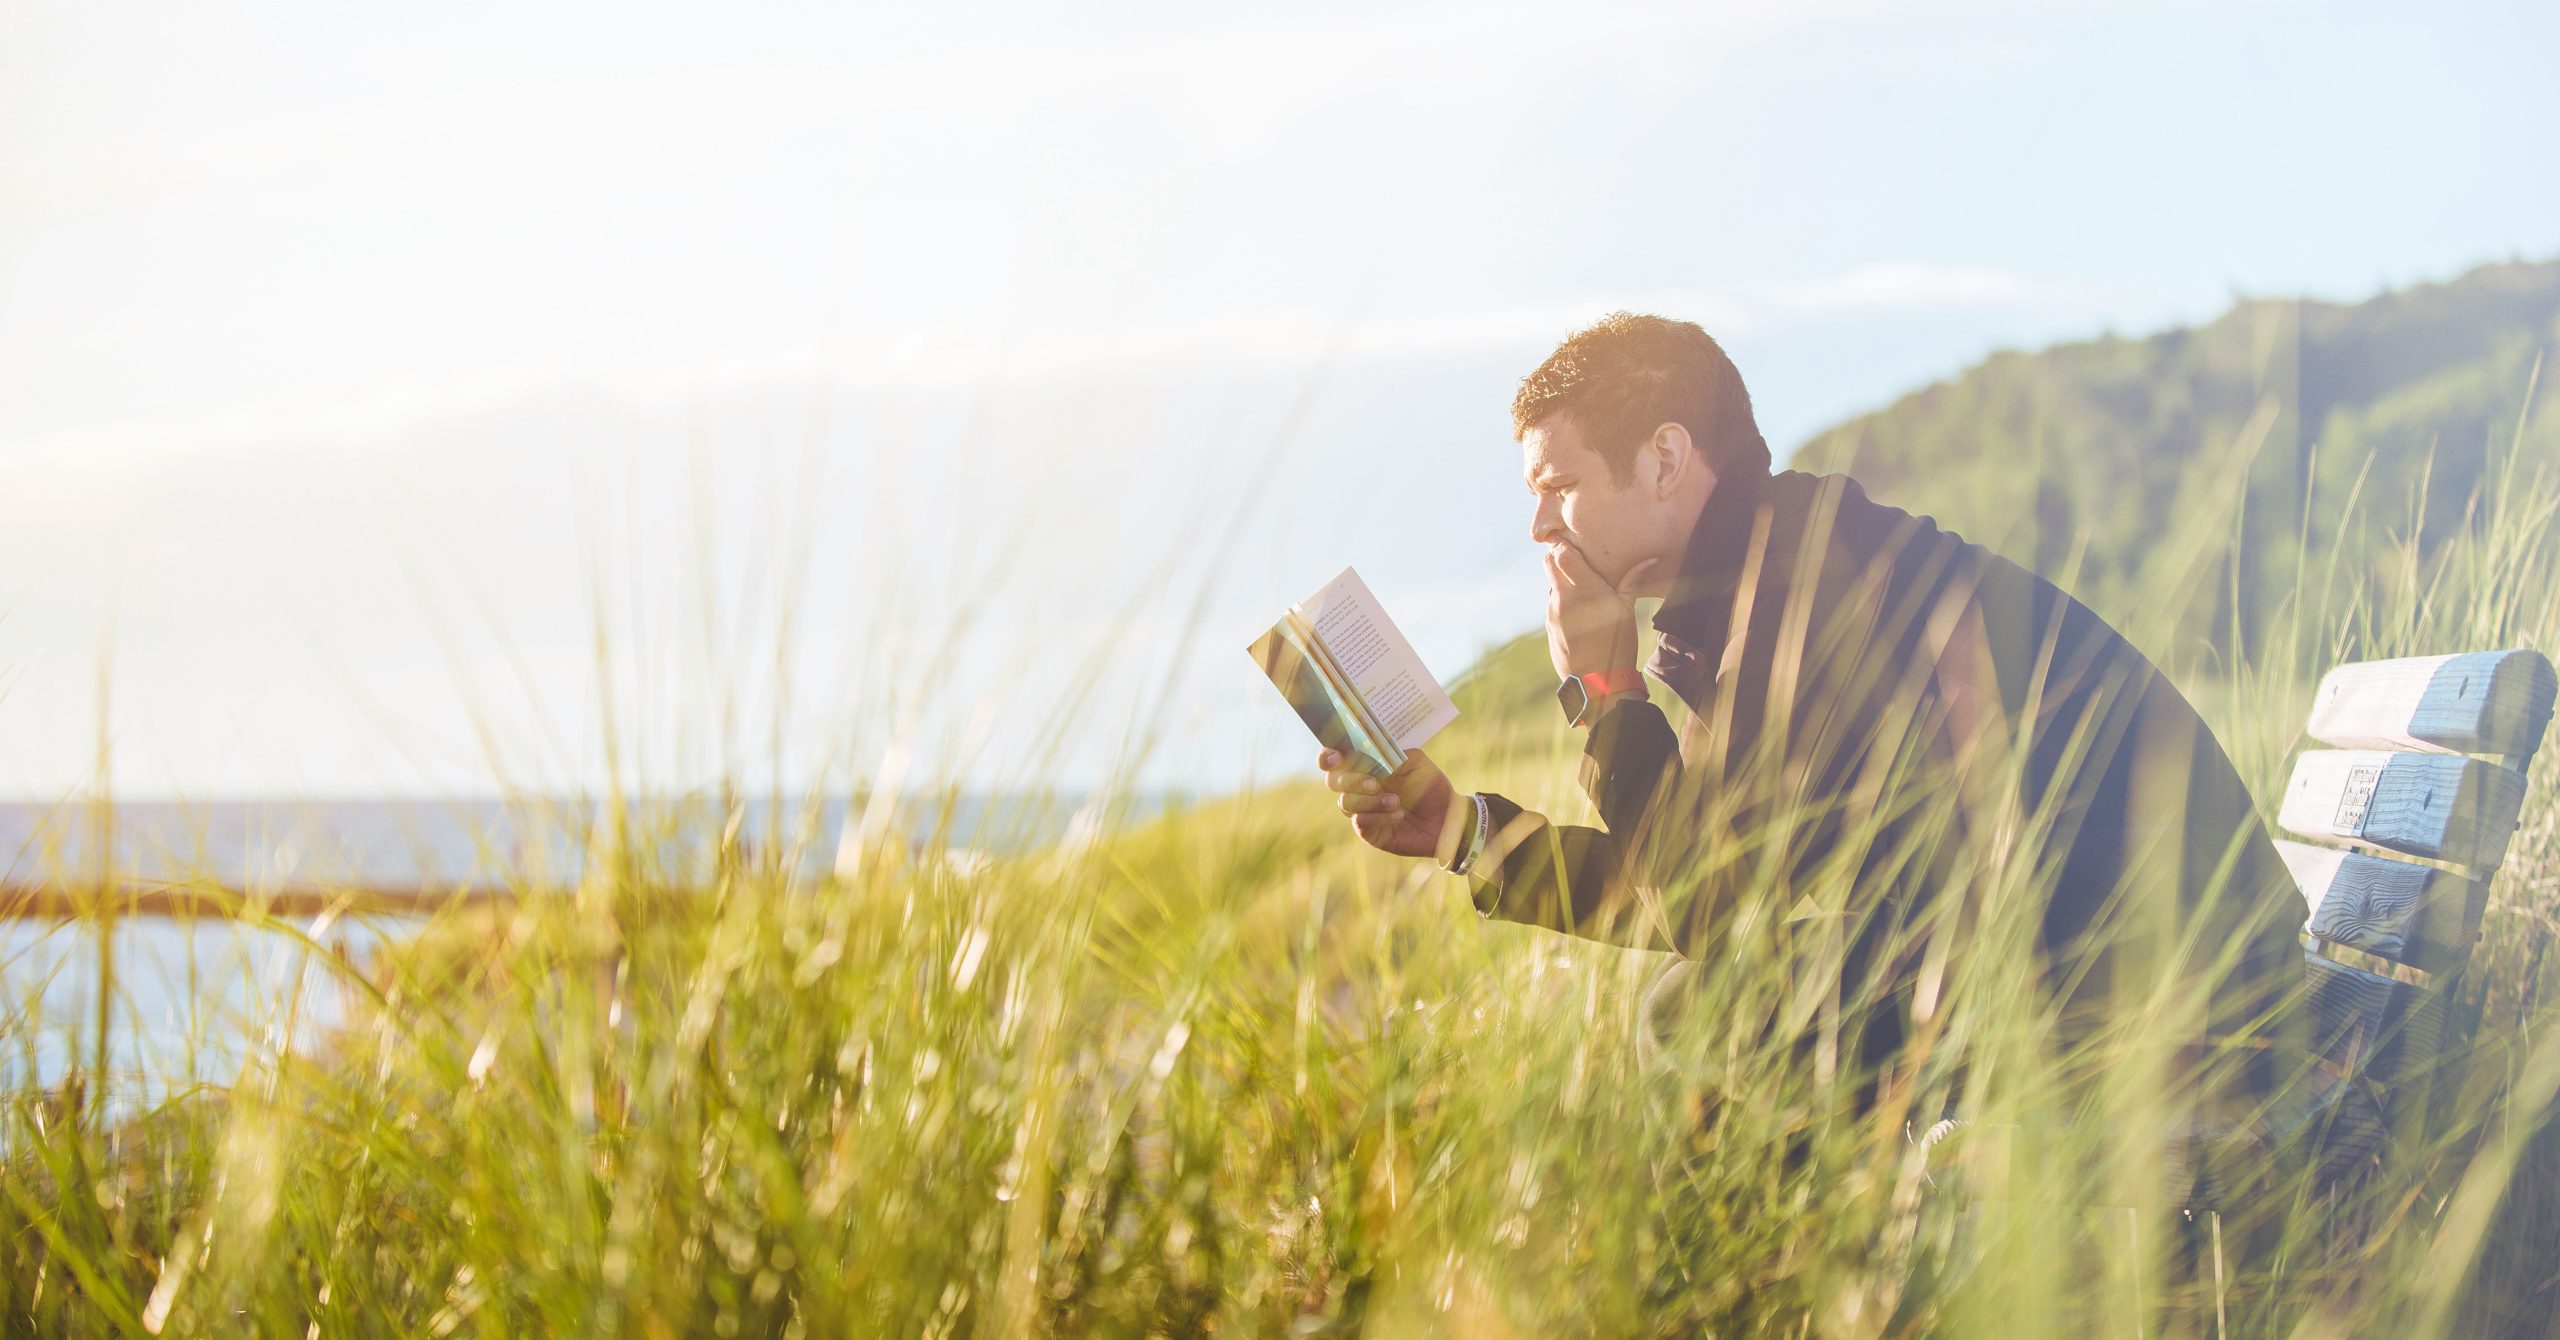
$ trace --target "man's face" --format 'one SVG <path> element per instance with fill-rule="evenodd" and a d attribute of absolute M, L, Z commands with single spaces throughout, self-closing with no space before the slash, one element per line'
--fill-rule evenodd
<path fill-rule="evenodd" d="M 1574 546 L 1603 578 L 1617 585 L 1634 566 L 1649 558 L 1675 558 L 1665 551 L 1666 509 L 1656 495 L 1643 452 L 1629 478 L 1622 483 L 1570 419 L 1559 415 L 1538 422 L 1522 434 L 1525 478 L 1535 500 L 1531 538 L 1543 546 Z M 1663 561 L 1646 576 L 1668 578 L 1671 564 Z M 1628 591 L 1628 595 L 1660 593 L 1656 590 Z M 1648 579 L 1647 588 L 1662 584 Z"/>

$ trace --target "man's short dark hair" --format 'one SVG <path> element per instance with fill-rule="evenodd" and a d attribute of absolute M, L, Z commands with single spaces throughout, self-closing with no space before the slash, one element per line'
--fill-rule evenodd
<path fill-rule="evenodd" d="M 1621 311 L 1573 333 L 1537 368 L 1523 380 L 1511 407 L 1516 438 L 1552 415 L 1569 417 L 1622 483 L 1630 477 L 1638 447 L 1664 422 L 1680 423 L 1715 474 L 1767 474 L 1771 458 L 1737 369 L 1719 345 L 1697 324 Z"/>

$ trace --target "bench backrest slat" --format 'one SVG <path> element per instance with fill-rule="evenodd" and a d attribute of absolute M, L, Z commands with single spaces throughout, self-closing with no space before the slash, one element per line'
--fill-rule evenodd
<path fill-rule="evenodd" d="M 2508 755 L 2533 753 L 2551 718 L 2559 689 L 2550 660 L 2530 650 L 2510 650 L 2376 661 L 2341 666 L 2329 672 L 2317 688 L 2307 731 L 2313 739 L 2346 748 Z"/>
<path fill-rule="evenodd" d="M 2300 756 L 2279 807 L 2279 823 L 2289 831 L 2319 840 L 2360 842 L 2411 855 L 2487 869 L 2501 864 L 2526 791 L 2523 775 L 2512 769 L 2463 756 L 2360 750 L 2312 750 Z"/>
<path fill-rule="evenodd" d="M 2481 882 L 2449 871 L 2369 854 L 2278 839 L 2274 844 L 2303 892 L 2308 913 L 2305 929 L 2320 940 L 2343 945 L 2431 973 L 2451 970 L 2467 959 L 2478 931 L 2487 887 Z"/>

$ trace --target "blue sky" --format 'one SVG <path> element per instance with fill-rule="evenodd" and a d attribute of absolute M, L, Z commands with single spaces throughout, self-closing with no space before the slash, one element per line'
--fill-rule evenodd
<path fill-rule="evenodd" d="M 144 795 L 438 791 L 591 783 L 612 721 L 626 772 L 677 785 L 733 768 L 844 779 L 903 756 L 908 777 L 1091 779 L 1123 760 L 1131 722 L 1154 725 L 1149 782 L 1215 789 L 1298 766 L 1296 729 L 1236 650 L 1287 601 L 1356 563 L 1444 674 L 1538 617 L 1541 593 L 1504 412 L 1510 385 L 1571 325 L 1623 305 L 1700 319 L 1734 351 L 1778 446 L 2003 348 L 2207 318 L 2238 294 L 2353 298 L 2501 258 L 2560 254 L 2560 182 L 2538 169 L 2559 99 L 2560 18 L 2548 6 L 1946 3 L 1574 7 L 1318 5 L 1224 19 L 1192 7 L 425 6 L 393 15 L 325 5 L 13 6 L 0 20 L 0 793 L 52 795 L 98 782 L 102 668 L 110 778 Z"/>

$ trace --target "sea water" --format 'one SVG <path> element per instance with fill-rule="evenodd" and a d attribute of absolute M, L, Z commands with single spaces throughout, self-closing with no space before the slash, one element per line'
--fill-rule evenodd
<path fill-rule="evenodd" d="M 345 1016 L 348 977 L 378 945 L 421 924 L 416 918 L 337 919 L 308 941 L 222 919 L 142 917 L 120 921 L 107 941 L 112 956 L 102 962 L 99 926 L 22 919 L 0 923 L 0 984 L 6 991 L 5 1027 L 0 1027 L 0 1085 L 12 1092 L 55 1087 L 76 1066 L 98 1083 L 99 987 L 108 972 L 104 1082 L 112 1110 L 129 1110 L 200 1084 L 228 1086 L 249 1066 L 290 1049 L 311 1047 Z"/>
<path fill-rule="evenodd" d="M 258 929 L 221 917 L 122 917 L 102 952 L 97 923 L 0 919 L 0 1085 L 13 1092 L 58 1086 L 76 1067 L 97 1082 L 100 983 L 107 980 L 105 1081 L 113 1108 L 131 1111 L 198 1084 L 225 1085 L 286 1049 L 310 1049 L 346 1016 L 351 980 L 378 947 L 425 924 L 417 916 L 319 916 L 292 922 L 296 935 Z M 487 888 L 536 893 L 574 888 L 603 823 L 604 806 L 577 800 L 123 802 L 104 812 L 90 805 L 0 803 L 0 888 L 95 887 L 106 873 L 122 888 L 202 881 L 253 894 L 276 889 L 384 889 L 438 893 Z M 1176 798 L 1157 795 L 1117 798 L 1106 807 L 1070 795 L 1046 793 L 913 799 L 877 807 L 866 798 L 742 800 L 733 843 L 814 881 L 866 839 L 863 817 L 891 816 L 893 839 L 961 854 L 1015 853 L 1164 811 Z M 700 797 L 626 806 L 623 840 L 666 870 L 706 872 L 729 821 L 729 807 Z"/>

